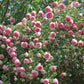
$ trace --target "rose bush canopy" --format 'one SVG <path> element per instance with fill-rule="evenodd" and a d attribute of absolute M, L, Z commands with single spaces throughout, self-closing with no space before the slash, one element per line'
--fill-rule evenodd
<path fill-rule="evenodd" d="M 65 4 L 55 1 L 57 2 L 53 2 L 49 5 L 44 8 L 45 12 L 42 11 L 44 10 L 35 11 L 34 9 L 32 12 L 28 12 L 25 17 L 21 20 L 21 22 L 14 24 L 16 21 L 17 20 L 13 17 L 12 16 L 9 20 L 10 24 L 6 26 L 1 24 L 0 25 L 0 84 L 47 84 L 83 84 L 84 82 L 84 16 L 82 7 L 80 10 L 79 6 L 80 6 L 79 2 L 73 1 L 75 2 L 71 2 L 67 7 Z M 6 16 L 11 16 L 10 13 L 7 13 Z"/>

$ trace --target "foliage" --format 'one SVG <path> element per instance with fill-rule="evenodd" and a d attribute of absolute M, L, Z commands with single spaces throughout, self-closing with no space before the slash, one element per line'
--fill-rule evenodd
<path fill-rule="evenodd" d="M 83 69 L 84 69 L 83 65 L 84 61 L 84 51 L 83 53 L 84 47 L 84 41 L 83 43 L 84 37 L 84 14 L 81 13 L 84 12 L 82 9 L 78 9 L 79 3 L 77 2 L 72 2 L 68 7 L 63 4 L 59 2 L 52 3 L 56 5 L 53 5 L 51 4 L 45 8 L 40 8 L 40 10 L 42 10 L 44 11 L 39 11 L 39 9 L 36 9 L 37 5 L 35 6 L 35 1 L 28 1 L 27 2 L 23 0 L 23 2 L 21 2 L 21 6 L 22 9 L 24 9 L 20 12 L 17 11 L 21 8 L 17 8 L 18 5 L 13 3 L 15 7 L 11 8 L 11 10 L 15 10 L 15 12 L 14 16 L 11 12 L 11 16 L 14 17 L 15 14 L 15 18 L 16 19 L 12 18 L 9 22 L 8 20 L 6 24 L 9 23 L 9 25 L 5 26 L 4 25 L 0 25 L 0 73 L 1 78 L 0 78 L 3 82 L 4 84 L 10 84 L 8 83 L 15 84 L 39 84 L 42 82 L 45 84 L 54 84 L 53 82 L 55 82 L 55 84 L 58 84 L 58 80 L 59 82 L 59 84 L 82 84 L 84 83 L 84 77 L 83 79 L 84 74 Z M 34 9 L 30 10 L 31 11 L 26 11 L 27 6 L 26 5 L 27 4 L 29 3 L 31 2 L 32 5 L 34 5 Z M 17 23 L 17 22 L 20 16 L 22 18 L 21 21 L 22 22 Z M 26 14 L 26 18 L 24 18 L 24 11 Z M 36 2 L 40 3 L 40 0 L 36 0 Z M 5 21 L 6 19 L 8 17 L 5 17 Z M 32 7 L 29 4 L 30 8 Z M 15 2 L 19 2 L 18 0 Z M 26 4 L 22 5 L 24 3 Z"/>

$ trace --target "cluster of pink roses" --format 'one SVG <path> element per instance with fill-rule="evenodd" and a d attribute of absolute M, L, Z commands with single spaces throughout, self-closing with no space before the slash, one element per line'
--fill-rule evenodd
<path fill-rule="evenodd" d="M 45 18 L 44 15 L 43 11 L 40 11 L 36 14 L 36 11 L 32 11 L 31 13 L 27 13 L 25 18 L 22 19 L 22 22 L 18 23 L 13 27 L 16 28 L 18 29 L 12 29 L 14 28 L 11 26 L 4 26 L 0 25 L 0 41 L 3 43 L 0 43 L 1 50 L 2 49 L 3 49 L 7 50 L 8 54 L 9 55 L 5 56 L 4 57 L 4 53 L 2 54 L 0 54 L 0 65 L 4 71 L 8 71 L 10 67 L 6 63 L 5 66 L 2 60 L 6 59 L 4 58 L 8 58 L 7 56 L 12 59 L 10 61 L 12 62 L 11 66 L 13 66 L 13 68 L 12 72 L 16 73 L 20 73 L 20 75 L 22 78 L 26 78 L 26 77 L 31 80 L 35 77 L 39 77 L 38 76 L 40 72 L 43 76 L 44 75 L 46 74 L 48 69 L 46 69 L 46 65 L 43 64 L 45 63 L 39 63 L 42 62 L 44 60 L 47 65 L 47 60 L 49 63 L 53 60 L 54 56 L 52 56 L 50 51 L 45 50 L 41 53 L 39 53 L 39 50 L 41 50 L 47 47 L 49 47 L 48 46 L 50 42 L 51 44 L 52 42 L 54 46 L 58 44 L 55 42 L 53 43 L 53 41 L 57 38 L 58 32 L 57 34 L 57 29 L 61 30 L 62 29 L 63 29 L 69 33 L 67 34 L 71 36 L 75 35 L 75 36 L 79 35 L 84 34 L 84 28 L 83 28 L 80 30 L 79 31 L 77 25 L 71 17 L 72 16 L 67 15 L 65 16 L 65 20 L 66 24 L 63 24 L 63 22 L 53 21 L 55 14 L 57 14 L 65 11 L 64 10 L 62 10 L 66 8 L 64 4 L 60 3 L 60 4 L 57 2 L 53 2 L 52 4 L 52 8 L 49 6 L 48 6 L 45 8 L 46 16 Z M 40 81 L 41 83 L 48 84 L 51 82 L 53 83 L 51 84 L 57 84 L 59 83 L 57 78 L 53 78 L 52 82 L 50 79 L 46 78 L 41 78 Z M 76 39 L 72 39 L 71 44 L 74 45 L 83 46 L 84 44 L 82 40 L 81 39 L 78 43 Z M 57 67 L 53 62 L 53 65 L 50 65 L 50 69 L 49 70 L 55 73 L 56 73 Z M 74 6 L 78 6 L 80 4 L 77 2 L 72 2 L 74 3 L 70 3 Z M 64 72 L 60 74 L 62 78 L 66 76 L 66 73 Z M 10 23 L 15 23 L 15 19 L 13 18 L 11 18 L 10 21 Z M 76 33 L 73 32 L 73 30 L 78 30 Z M 0 84 L 4 84 L 3 83 L 0 79 Z M 35 60 L 34 57 L 37 59 L 38 58 L 41 60 Z M 34 51 L 37 50 L 37 51 L 35 54 Z M 38 20 L 39 19 L 42 19 L 42 21 Z M 81 25 L 84 27 L 84 24 Z M 34 64 L 35 63 L 34 67 L 32 64 Z M 36 16 L 38 15 L 38 19 Z M 48 34 L 47 36 L 44 34 Z M 45 25 L 47 24 L 48 26 Z M 33 53 L 32 55 L 30 54 Z M 83 59 L 84 61 L 84 56 Z M 27 72 L 29 73 L 24 73 Z M 69 7 L 71 7 L 70 5 Z M 47 29 L 48 27 L 48 31 Z M 43 35 L 43 39 L 42 37 Z M 20 57 L 21 55 L 21 59 Z"/>

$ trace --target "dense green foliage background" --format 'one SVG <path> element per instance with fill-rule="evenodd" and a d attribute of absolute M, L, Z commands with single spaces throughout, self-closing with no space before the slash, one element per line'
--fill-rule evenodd
<path fill-rule="evenodd" d="M 39 10 L 43 10 L 44 12 L 44 7 L 46 7 L 46 6 L 51 4 L 51 3 L 55 1 L 60 1 L 58 0 L 0 0 L 0 24 L 4 24 L 5 25 L 9 24 L 9 20 L 10 18 L 11 17 L 15 18 L 16 22 L 15 24 L 21 21 L 24 16 L 25 16 L 27 12 L 31 12 L 32 10 L 36 10 L 38 13 Z M 62 0 L 62 3 L 63 1 L 66 5 L 72 2 L 73 1 L 75 0 Z M 10 13 L 12 15 L 9 17 L 6 17 L 6 13 Z M 80 2 L 81 4 L 81 0 L 77 0 Z"/>
<path fill-rule="evenodd" d="M 55 78 L 56 76 L 59 80 L 60 81 L 64 82 L 62 83 L 65 84 L 82 84 L 84 83 L 84 75 L 83 68 L 84 62 L 81 57 L 84 52 L 84 45 L 83 47 L 75 46 L 71 45 L 71 41 L 74 37 L 75 38 L 79 41 L 79 40 L 83 40 L 84 42 L 84 34 L 82 35 L 78 35 L 77 37 L 71 36 L 69 36 L 67 32 L 63 29 L 60 30 L 58 27 L 56 30 L 54 30 L 57 34 L 57 38 L 51 43 L 49 43 L 49 46 L 45 47 L 42 50 L 40 49 L 29 50 L 32 52 L 36 52 L 32 54 L 34 55 L 37 54 L 37 51 L 44 53 L 43 51 L 50 51 L 52 55 L 53 55 L 55 59 L 47 65 L 47 70 L 45 71 L 48 71 L 48 66 L 53 63 L 58 66 L 57 71 L 57 76 L 55 73 Z M 51 6 L 53 1 L 60 1 L 58 0 L 0 0 L 0 24 L 6 25 L 10 25 L 9 19 L 12 17 L 15 18 L 16 21 L 15 21 L 14 25 L 12 25 L 13 30 L 11 31 L 14 31 L 14 28 L 18 31 L 16 23 L 20 22 L 26 15 L 28 13 L 32 12 L 34 10 L 38 13 L 39 10 L 42 10 L 44 13 L 45 15 L 45 7 L 49 5 Z M 79 28 L 78 30 L 74 30 L 73 28 L 73 32 L 75 33 L 82 29 L 82 27 L 79 27 L 80 25 L 84 23 L 84 14 L 82 17 L 78 17 L 77 14 L 82 13 L 84 13 L 83 7 L 82 9 L 81 6 L 77 8 L 72 10 L 71 8 L 69 12 L 68 13 L 68 8 L 64 9 L 65 12 L 58 14 L 57 18 L 59 16 L 61 17 L 57 19 L 56 19 L 58 22 L 62 22 L 64 24 L 66 23 L 65 18 L 65 17 L 67 14 L 69 15 L 73 14 L 75 16 L 72 16 L 73 21 L 77 23 L 76 24 Z M 48 29 L 49 26 L 45 24 L 44 27 L 45 25 L 47 29 L 45 29 L 45 34 L 42 32 L 42 37 L 40 37 L 38 38 L 42 41 L 48 39 L 49 33 L 53 30 Z M 31 27 L 30 28 L 34 27 L 30 25 L 31 21 L 30 19 L 30 22 L 26 23 L 28 24 L 25 26 L 23 26 L 23 30 L 21 30 L 21 35 L 19 39 L 20 41 L 21 39 L 23 34 L 26 34 L 24 35 L 28 36 L 26 30 L 26 26 L 27 26 Z M 35 82 L 35 84 L 40 84 L 40 81 L 38 81 L 41 76 L 41 74 L 39 77 L 34 79 L 31 82 L 30 80 L 30 84 L 34 84 L 34 80 Z M 67 78 L 61 79 L 60 76 L 61 72 L 66 72 L 67 74 Z M 0 49 L 0 53 L 4 53 L 5 56 L 10 56 L 7 53 L 7 51 L 4 51 L 1 47 Z M 63 0 L 63 2 L 67 5 L 73 1 L 75 0 Z M 24 49 L 21 51 L 21 49 L 20 45 L 15 45 L 13 46 L 17 46 L 19 50 L 20 49 L 21 52 L 20 52 L 18 52 L 22 54 L 24 51 Z M 34 32 L 30 34 L 28 38 L 30 37 L 32 38 L 36 38 L 33 35 Z M 58 44 L 56 47 L 52 46 L 54 42 L 57 42 Z M 6 13 L 10 13 L 11 15 L 8 17 L 7 18 Z M 48 20 L 48 21 L 52 22 L 51 21 L 55 22 L 55 20 L 55 19 L 52 20 Z M 6 73 L 2 71 L 1 70 L 0 75 L 3 73 L 5 74 Z M 53 74 L 49 72 L 51 74 L 47 75 L 49 74 L 47 73 L 46 77 Z M 10 78 L 15 76 L 11 73 Z M 13 63 L 11 61 L 7 63 L 9 64 L 9 65 Z M 16 81 L 14 84 L 19 84 L 19 82 Z M 37 61 L 38 61 L 38 57 L 34 59 Z M 6 61 L 10 61 L 9 57 L 8 60 L 6 58 Z M 9 74 L 11 70 L 10 70 L 8 74 L 6 71 L 7 75 Z M 20 83 L 24 84 L 26 83 L 24 83 L 20 81 Z M 81 4 L 81 0 L 77 0 L 80 2 Z M 28 39 L 29 42 L 32 39 Z M 7 83 L 10 83 L 6 81 L 5 83 L 9 84 Z M 39 18 L 36 17 L 38 21 Z M 14 82 L 14 79 L 11 81 Z M 42 22 L 42 18 L 40 21 Z M 43 31 L 44 29 L 41 30 Z M 6 79 L 8 80 L 7 77 Z M 39 59 L 40 61 L 40 58 Z M 5 64 L 5 61 L 4 62 Z M 69 80 L 69 83 L 68 82 Z"/>

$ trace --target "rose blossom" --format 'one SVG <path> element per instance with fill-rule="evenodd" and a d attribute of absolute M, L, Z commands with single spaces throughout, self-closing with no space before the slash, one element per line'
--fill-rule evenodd
<path fill-rule="evenodd" d="M 40 21 L 37 21 L 35 25 L 36 27 L 40 27 L 41 25 Z"/>
<path fill-rule="evenodd" d="M 0 84 L 3 84 L 3 82 L 4 81 L 0 80 Z"/>
<path fill-rule="evenodd" d="M 1 48 L 5 49 L 3 48 L 7 47 L 3 44 L 1 44 Z"/>
<path fill-rule="evenodd" d="M 9 28 L 8 28 L 5 30 L 6 34 L 7 35 L 8 35 L 12 33 L 12 30 Z"/>
<path fill-rule="evenodd" d="M 43 82 L 44 84 L 48 84 L 49 83 L 49 79 L 44 79 Z"/>
<path fill-rule="evenodd" d="M 77 45 L 77 40 L 76 39 L 72 39 L 71 43 L 73 44 L 71 45 Z"/>
<path fill-rule="evenodd" d="M 0 54 L 0 59 L 4 59 L 4 55 L 2 54 Z"/>
<path fill-rule="evenodd" d="M 32 42 L 30 42 L 29 45 L 30 48 L 33 48 L 34 47 L 34 43 Z"/>
<path fill-rule="evenodd" d="M 2 38 L 2 41 L 6 41 L 7 39 L 6 35 L 5 37 L 4 35 Z"/>
<path fill-rule="evenodd" d="M 40 39 L 36 38 L 32 41 L 34 41 L 34 43 L 38 42 L 38 40 Z"/>
<path fill-rule="evenodd" d="M 31 14 L 31 16 L 36 16 L 36 12 L 34 11 L 32 11 Z"/>
<path fill-rule="evenodd" d="M 47 72 L 45 70 L 41 70 L 41 73 L 44 74 Z"/>
<path fill-rule="evenodd" d="M 31 20 L 34 21 L 35 19 L 35 17 L 33 16 L 31 16 Z"/>
<path fill-rule="evenodd" d="M 17 58 L 14 63 L 16 67 L 17 66 L 20 66 L 21 64 L 19 60 Z"/>
<path fill-rule="evenodd" d="M 80 35 L 82 34 L 82 30 L 80 30 L 76 33 Z"/>
<path fill-rule="evenodd" d="M 39 16 L 37 17 L 43 17 L 44 15 L 43 11 L 39 11 L 38 14 Z"/>
<path fill-rule="evenodd" d="M 43 43 L 45 46 L 48 45 L 48 41 L 44 41 Z"/>
<path fill-rule="evenodd" d="M 61 77 L 64 78 L 66 75 L 65 71 L 64 73 L 61 73 Z"/>
<path fill-rule="evenodd" d="M 39 42 L 37 44 L 36 42 L 36 47 L 39 48 L 41 48 L 42 44 L 43 43 Z"/>
<path fill-rule="evenodd" d="M 53 9 L 49 6 L 48 5 L 45 9 L 46 12 L 51 12 L 52 10 Z"/>
<path fill-rule="evenodd" d="M 57 79 L 55 78 L 52 83 L 53 84 L 59 84 Z"/>
<path fill-rule="evenodd" d="M 34 70 L 33 69 L 32 74 L 35 78 L 36 77 L 38 76 L 38 71 Z"/>
<path fill-rule="evenodd" d="M 68 22 L 72 21 L 71 20 L 70 16 L 66 16 L 65 20 Z"/>
<path fill-rule="evenodd" d="M 84 28 L 82 28 L 82 32 L 84 35 Z"/>
<path fill-rule="evenodd" d="M 25 37 L 24 35 L 22 38 L 22 41 L 26 41 L 27 39 L 26 35 Z"/>
<path fill-rule="evenodd" d="M 26 51 L 24 54 L 25 57 L 28 57 L 28 53 Z"/>
<path fill-rule="evenodd" d="M 24 61 L 25 64 L 29 63 L 29 60 L 25 58 Z"/>
<path fill-rule="evenodd" d="M 15 19 L 13 18 L 11 18 L 10 21 L 10 23 L 15 23 Z"/>
<path fill-rule="evenodd" d="M 32 26 L 33 26 L 37 23 L 35 21 L 32 21 Z"/>
<path fill-rule="evenodd" d="M 84 61 L 84 56 L 82 58 Z"/>
<path fill-rule="evenodd" d="M 73 35 L 73 31 L 71 30 L 67 32 L 69 33 L 68 34 L 72 36 Z"/>
<path fill-rule="evenodd" d="M 41 79 L 40 82 L 43 83 L 43 79 Z"/>
<path fill-rule="evenodd" d="M 2 25 L 0 25 L 0 29 L 2 29 Z"/>
<path fill-rule="evenodd" d="M 60 9 L 64 9 L 65 7 L 65 5 L 64 4 L 60 4 Z"/>
<path fill-rule="evenodd" d="M 56 71 L 56 66 L 52 66 L 50 67 L 51 71 Z"/>
<path fill-rule="evenodd" d="M 53 2 L 52 7 L 55 8 L 53 7 L 58 7 L 58 2 Z"/>
<path fill-rule="evenodd" d="M 55 38 L 56 37 L 56 33 L 55 32 L 51 32 L 50 35 L 50 37 Z"/>
<path fill-rule="evenodd" d="M 80 40 L 78 43 L 78 46 L 83 46 L 83 41 Z"/>
<path fill-rule="evenodd" d="M 28 26 L 27 28 L 27 32 L 28 34 L 31 30 Z"/>
<path fill-rule="evenodd" d="M 59 9 L 55 9 L 54 12 L 58 14 L 60 11 Z"/>
<path fill-rule="evenodd" d="M 54 29 L 55 27 L 55 23 L 51 22 L 49 25 L 51 29 Z"/>
<path fill-rule="evenodd" d="M 23 22 L 27 22 L 27 19 L 25 18 L 22 19 Z"/>
<path fill-rule="evenodd" d="M 61 24 L 58 24 L 58 28 L 63 28 L 64 24 L 63 26 L 63 23 L 59 23 Z"/>
<path fill-rule="evenodd" d="M 31 18 L 31 14 L 27 13 L 26 16 L 28 19 Z"/>
<path fill-rule="evenodd" d="M 3 65 L 2 69 L 5 71 L 9 70 L 8 69 L 8 66 L 7 65 Z"/>
<path fill-rule="evenodd" d="M 49 17 L 49 19 L 53 18 L 53 13 L 52 12 L 48 12 L 46 15 L 48 19 Z"/>
<path fill-rule="evenodd" d="M 40 64 L 39 63 L 36 67 L 38 71 L 41 71 L 43 68 L 44 67 Z"/>
<path fill-rule="evenodd" d="M 23 48 L 27 48 L 28 44 L 27 42 L 21 42 L 21 47 Z"/>
<path fill-rule="evenodd" d="M 44 54 L 44 58 L 46 59 L 50 59 L 50 55 L 51 57 L 50 53 L 46 52 Z"/>
<path fill-rule="evenodd" d="M 37 57 L 41 57 L 41 54 L 39 53 L 37 53 Z"/>
<path fill-rule="evenodd" d="M 17 31 L 14 31 L 13 34 L 15 37 L 19 37 L 20 35 L 21 34 Z"/>

